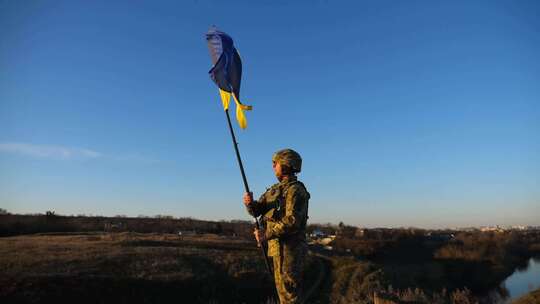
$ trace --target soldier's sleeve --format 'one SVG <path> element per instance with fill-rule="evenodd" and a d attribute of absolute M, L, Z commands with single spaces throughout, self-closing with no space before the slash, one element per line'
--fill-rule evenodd
<path fill-rule="evenodd" d="M 308 199 L 306 190 L 301 185 L 293 185 L 288 189 L 285 201 L 285 215 L 280 221 L 275 221 L 271 229 L 267 229 L 265 234 L 267 239 L 281 238 L 281 237 L 296 233 L 299 229 L 303 221 L 307 216 L 307 201 Z"/>
<path fill-rule="evenodd" d="M 246 206 L 248 213 L 254 217 L 257 217 L 265 213 L 266 209 L 267 202 L 266 201 L 266 192 L 261 195 L 261 197 L 257 200 L 253 201 L 249 206 Z"/>

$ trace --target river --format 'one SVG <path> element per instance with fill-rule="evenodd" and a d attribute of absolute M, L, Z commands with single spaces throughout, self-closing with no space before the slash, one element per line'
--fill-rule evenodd
<path fill-rule="evenodd" d="M 520 270 L 518 269 L 503 282 L 502 285 L 504 287 L 508 290 L 509 296 L 505 302 L 508 303 L 513 300 L 522 296 L 535 289 L 540 288 L 540 258 L 531 258 L 528 262 L 528 266 L 524 269 Z"/>

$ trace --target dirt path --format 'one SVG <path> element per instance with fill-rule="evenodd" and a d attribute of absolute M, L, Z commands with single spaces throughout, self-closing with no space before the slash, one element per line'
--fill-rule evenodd
<path fill-rule="evenodd" d="M 349 280 L 347 288 L 345 292 L 345 298 L 349 299 L 350 297 L 351 299 L 351 294 L 353 290 L 353 285 L 356 278 L 361 270 L 361 267 L 358 265 L 351 265 L 343 268 L 355 268 L 353 272 L 349 278 Z"/>
<path fill-rule="evenodd" d="M 342 296 L 337 301 L 340 303 L 346 303 L 347 299 L 352 299 L 356 286 L 358 277 L 362 272 L 362 268 L 360 264 L 356 262 L 348 265 L 341 266 L 340 268 L 332 270 L 334 262 L 332 258 L 315 252 L 309 252 L 310 255 L 316 258 L 318 267 L 319 269 L 317 277 L 315 281 L 306 293 L 306 299 L 311 300 L 310 303 L 328 303 L 332 302 L 331 297 L 335 296 L 334 292 L 332 289 L 337 287 L 330 276 L 332 276 L 332 272 L 344 274 L 345 273 L 351 273 L 346 280 L 339 284 L 341 290 L 337 293 Z"/>
<path fill-rule="evenodd" d="M 323 282 L 324 278 L 328 276 L 330 272 L 324 264 L 322 260 L 323 259 L 330 261 L 330 259 L 329 258 L 319 254 L 310 251 L 309 254 L 315 257 L 317 257 L 317 264 L 319 269 L 317 278 L 310 288 L 305 292 L 305 298 L 308 299 L 316 299 L 320 298 L 316 296 L 316 292 L 320 290 L 321 284 Z"/>

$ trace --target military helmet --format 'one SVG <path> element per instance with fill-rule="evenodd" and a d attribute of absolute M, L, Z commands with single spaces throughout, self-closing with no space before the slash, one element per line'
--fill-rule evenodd
<path fill-rule="evenodd" d="M 273 154 L 272 159 L 273 162 L 278 162 L 282 165 L 286 165 L 292 169 L 293 173 L 296 173 L 301 171 L 302 161 L 300 154 L 295 151 L 291 149 L 282 149 Z"/>

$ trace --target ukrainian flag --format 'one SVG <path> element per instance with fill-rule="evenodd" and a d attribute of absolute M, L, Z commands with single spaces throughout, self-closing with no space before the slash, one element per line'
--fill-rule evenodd
<path fill-rule="evenodd" d="M 243 110 L 252 110 L 251 106 L 245 105 L 240 102 L 240 88 L 242 72 L 242 65 L 240 56 L 234 45 L 232 38 L 224 32 L 219 31 L 216 27 L 212 27 L 206 35 L 213 66 L 209 72 L 211 78 L 219 88 L 221 99 L 223 104 L 224 110 L 228 110 L 231 96 L 231 94 L 236 104 L 236 117 L 239 124 L 242 129 L 247 128 L 247 121 Z"/>

